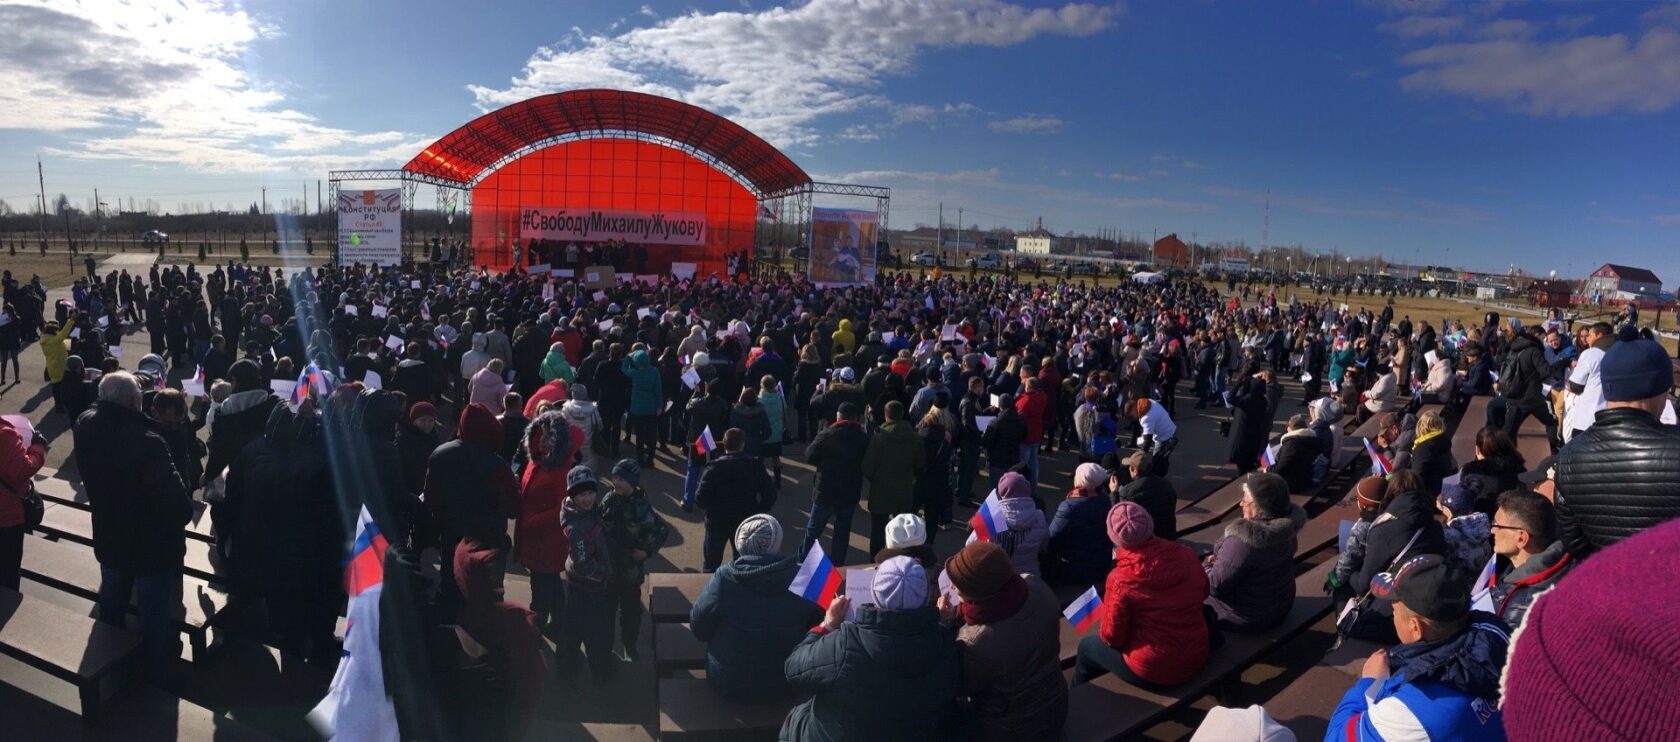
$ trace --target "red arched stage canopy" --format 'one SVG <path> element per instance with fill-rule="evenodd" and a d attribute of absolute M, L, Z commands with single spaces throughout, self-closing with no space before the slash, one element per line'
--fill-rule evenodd
<path fill-rule="evenodd" d="M 723 270 L 726 254 L 750 251 L 754 245 L 758 198 L 809 184 L 810 176 L 775 147 L 736 123 L 698 107 L 674 100 L 636 92 L 592 89 L 546 95 L 512 104 L 477 118 L 424 148 L 403 170 L 438 180 L 456 181 L 472 190 L 472 242 L 482 264 L 507 268 L 517 253 L 528 264 L 549 263 L 559 268 L 572 245 L 585 249 L 605 243 L 626 245 L 625 255 L 582 262 L 612 262 L 633 273 L 667 273 L 673 262 L 694 263 L 701 275 Z M 695 225 L 676 236 L 662 234 L 660 224 Z"/>

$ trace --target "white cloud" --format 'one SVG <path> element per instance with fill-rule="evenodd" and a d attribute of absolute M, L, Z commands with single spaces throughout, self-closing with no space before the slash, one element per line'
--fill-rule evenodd
<path fill-rule="evenodd" d="M 840 138 L 849 141 L 874 141 L 879 139 L 880 135 L 871 126 L 860 124 L 849 126 L 841 132 Z"/>
<path fill-rule="evenodd" d="M 1198 162 L 1186 160 L 1179 163 L 1181 168 L 1193 170 L 1203 170 L 1208 167 Z"/>
<path fill-rule="evenodd" d="M 1063 127 L 1063 121 L 1055 116 L 1030 114 L 1029 115 L 1006 120 L 993 122 L 988 125 L 992 132 L 1018 134 L 1052 134 L 1060 132 Z"/>
<path fill-rule="evenodd" d="M 1139 182 L 1143 180 L 1144 176 L 1123 171 L 1105 172 L 1098 171 L 1093 173 L 1094 177 L 1126 182 Z"/>
<path fill-rule="evenodd" d="M 731 118 L 779 146 L 813 143 L 821 138 L 814 123 L 825 116 L 890 104 L 878 91 L 883 77 L 910 73 L 922 48 L 973 46 L 1008 47 L 1045 35 L 1087 36 L 1111 27 L 1121 10 L 1113 6 L 1075 2 L 1052 8 L 1029 8 L 1000 0 L 812 0 L 800 6 L 741 12 L 689 13 L 614 35 L 584 35 L 538 50 L 506 87 L 469 86 L 480 109 L 488 110 L 541 94 L 587 87 L 615 87 L 677 98 Z M 867 29 L 867 41 L 858 35 L 841 29 Z"/>
<path fill-rule="evenodd" d="M 1588 14 L 1578 14 L 1561 16 L 1553 19 L 1553 24 L 1560 29 L 1569 32 L 1577 31 L 1595 20 L 1595 16 Z"/>
<path fill-rule="evenodd" d="M 1680 31 L 1656 25 L 1635 39 L 1625 34 L 1583 36 L 1559 41 L 1537 41 L 1530 38 L 1511 38 L 1433 46 L 1407 53 L 1400 62 L 1417 70 L 1401 78 L 1402 88 L 1411 91 L 1452 94 L 1505 104 L 1521 111 L 1540 116 L 1592 116 L 1621 110 L 1656 112 L 1680 103 Z"/>
<path fill-rule="evenodd" d="M 1659 214 L 1652 217 L 1653 221 L 1659 224 L 1667 226 L 1680 226 L 1680 213 L 1669 213 L 1665 214 Z"/>
<path fill-rule="evenodd" d="M 247 76 L 243 57 L 252 41 L 278 33 L 242 10 L 214 0 L 140 0 L 123 3 L 22 1 L 0 6 L 0 80 L 0 129 L 44 130 L 65 134 L 69 144 L 50 151 L 73 158 L 169 162 L 202 172 L 240 172 L 322 168 L 405 159 L 424 145 L 419 137 L 395 131 L 361 133 L 322 124 L 314 117 L 289 107 L 284 94 Z"/>
<path fill-rule="evenodd" d="M 890 109 L 892 126 L 915 124 L 936 125 L 942 121 L 964 117 L 982 110 L 976 105 L 966 102 L 947 103 L 940 107 L 927 104 L 891 104 Z"/>

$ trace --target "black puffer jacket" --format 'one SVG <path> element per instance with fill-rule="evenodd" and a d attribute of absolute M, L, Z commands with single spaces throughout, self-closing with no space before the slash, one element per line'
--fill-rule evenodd
<path fill-rule="evenodd" d="M 1421 442 L 1414 442 L 1409 463 L 1410 470 L 1419 475 L 1425 492 L 1432 496 L 1440 493 L 1443 480 L 1457 471 L 1457 464 L 1451 452 L 1451 438 L 1443 432 L 1435 435 Z"/>
<path fill-rule="evenodd" d="M 168 445 L 154 430 L 141 412 L 103 401 L 80 415 L 73 428 L 74 449 L 92 513 L 95 555 L 100 565 L 133 576 L 151 575 L 166 569 L 180 569 L 185 551 L 184 527 L 192 515 L 191 501 L 171 457 Z"/>
<path fill-rule="evenodd" d="M 1269 471 L 1281 477 L 1288 483 L 1290 493 L 1302 493 L 1311 489 L 1315 461 L 1322 451 L 1317 433 L 1308 427 L 1285 433 L 1280 442 L 1276 457 L 1276 462 Z"/>
<path fill-rule="evenodd" d="M 1538 341 L 1523 333 L 1513 338 L 1504 357 L 1499 373 L 1500 394 L 1512 404 L 1532 409 L 1543 408 L 1545 403 L 1541 395 L 1541 386 L 1548 373 L 1549 369 Z"/>
<path fill-rule="evenodd" d="M 1357 594 L 1369 592 L 1371 580 L 1375 575 L 1388 570 L 1415 533 L 1420 534 L 1406 553 L 1406 559 L 1423 554 L 1446 555 L 1446 547 L 1443 528 L 1436 518 L 1436 509 L 1433 496 L 1420 492 L 1405 492 L 1396 496 L 1373 524 L 1367 538 L 1365 556 L 1349 584 Z"/>
<path fill-rule="evenodd" d="M 853 507 L 860 500 L 863 479 L 862 463 L 870 438 L 859 423 L 849 421 L 831 425 L 821 430 L 807 448 L 805 460 L 816 468 L 813 487 L 814 501 L 820 505 Z"/>
<path fill-rule="evenodd" d="M 1525 464 L 1521 457 L 1497 456 L 1473 461 L 1464 464 L 1460 472 L 1462 485 L 1476 494 L 1476 510 L 1492 516 L 1496 508 L 1496 502 L 1498 495 L 1511 489 L 1522 489 L 1526 486 L 1517 478 L 1526 471 Z"/>
<path fill-rule="evenodd" d="M 233 578 L 237 586 L 263 593 L 285 595 L 309 590 L 324 596 L 336 588 L 343 542 L 347 539 L 347 525 L 340 522 L 320 422 L 314 418 L 295 415 L 286 405 L 274 405 L 264 435 L 243 450 L 228 471 L 227 501 L 236 503 L 241 513 L 231 532 L 234 545 Z"/>
<path fill-rule="evenodd" d="M 1680 516 L 1680 431 L 1663 425 L 1654 417 L 1639 409 L 1612 408 L 1598 411 L 1592 428 L 1573 437 L 1557 456 L 1555 500 L 1561 539 L 1573 555 L 1584 557 L 1661 522 Z"/>
<path fill-rule="evenodd" d="M 885 611 L 868 604 L 857 606 L 857 620 L 844 623 L 833 633 L 809 632 L 784 663 L 785 675 L 792 689 L 815 696 L 789 713 L 779 735 L 783 741 L 822 742 L 845 740 L 924 740 L 940 738 L 938 723 L 959 690 L 960 664 L 954 633 L 940 625 L 936 611 L 931 606 L 903 611 Z"/>

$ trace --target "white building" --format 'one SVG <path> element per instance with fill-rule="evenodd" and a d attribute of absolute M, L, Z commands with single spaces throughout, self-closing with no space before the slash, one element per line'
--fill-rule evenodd
<path fill-rule="evenodd" d="M 1016 251 L 1022 253 L 1048 255 L 1052 254 L 1055 249 L 1056 239 L 1054 235 L 1042 229 L 1016 235 Z"/>

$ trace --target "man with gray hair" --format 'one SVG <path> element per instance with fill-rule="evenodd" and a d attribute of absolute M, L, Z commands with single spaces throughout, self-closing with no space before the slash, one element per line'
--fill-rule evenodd
<path fill-rule="evenodd" d="M 128 372 L 113 372 L 100 379 L 96 406 L 79 416 L 74 427 L 74 451 L 92 512 L 94 551 L 101 568 L 101 584 L 98 605 L 98 619 L 120 627 L 124 626 L 131 593 L 136 595 L 146 675 L 154 684 L 165 684 L 171 663 L 179 654 L 179 635 L 173 619 L 181 605 L 182 567 L 185 550 L 185 527 L 192 515 L 191 498 L 173 462 L 166 441 L 152 430 L 147 417 L 141 412 L 142 394 L 136 378 Z"/>

